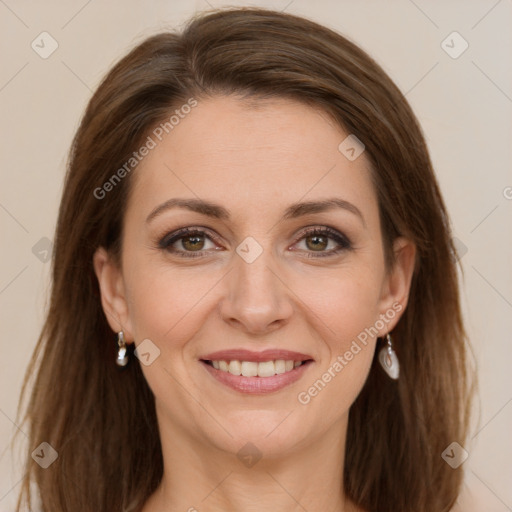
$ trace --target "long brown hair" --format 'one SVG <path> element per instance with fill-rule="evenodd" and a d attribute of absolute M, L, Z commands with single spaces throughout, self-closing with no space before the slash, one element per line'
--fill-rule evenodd
<path fill-rule="evenodd" d="M 454 440 L 463 446 L 469 425 L 471 386 L 465 334 L 459 303 L 457 265 L 448 216 L 433 170 L 422 131 L 406 100 L 385 72 L 363 51 L 341 35 L 302 17 L 258 8 L 219 9 L 192 18 L 182 33 L 163 33 L 147 38 L 114 66 L 93 95 L 73 141 L 55 235 L 52 266 L 52 287 L 49 311 L 25 379 L 22 398 L 33 384 L 24 419 L 29 428 L 29 452 L 18 511 L 25 500 L 30 503 L 30 481 L 34 479 L 45 512 L 139 510 L 161 481 L 163 463 L 153 396 L 137 362 L 120 371 L 115 364 L 115 338 L 103 313 L 91 256 L 100 245 L 119 257 L 121 249 L 122 222 L 133 172 L 115 183 L 104 200 L 93 194 L 126 162 L 154 128 L 191 97 L 198 100 L 219 94 L 234 94 L 253 99 L 275 97 L 291 98 L 324 110 L 347 132 L 356 135 L 364 144 L 378 198 L 387 261 L 392 264 L 392 241 L 402 234 L 416 244 L 417 253 L 408 306 L 394 331 L 394 343 L 402 371 L 397 383 L 374 367 L 350 411 L 346 448 L 344 486 L 352 501 L 373 512 L 446 512 L 453 506 L 461 487 L 462 469 L 452 469 L 440 455 Z M 58 451 L 58 460 L 45 470 L 33 461 L 29 453 L 44 440 Z"/>

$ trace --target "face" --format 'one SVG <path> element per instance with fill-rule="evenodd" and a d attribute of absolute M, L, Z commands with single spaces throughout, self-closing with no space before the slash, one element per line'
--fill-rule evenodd
<path fill-rule="evenodd" d="M 339 432 L 369 372 L 377 338 L 392 330 L 406 304 L 413 259 L 413 247 L 401 238 L 395 243 L 396 263 L 391 272 L 386 272 L 376 193 L 371 182 L 369 165 L 364 152 L 352 161 L 337 148 L 347 135 L 320 112 L 291 100 L 265 100 L 252 107 L 233 97 L 219 97 L 202 101 L 159 142 L 133 172 L 131 193 L 125 214 L 121 268 L 117 268 L 101 248 L 93 259 L 101 288 L 104 309 L 114 331 L 124 330 L 126 339 L 140 347 L 142 370 L 155 396 L 160 428 L 191 442 L 234 454 L 249 441 L 270 457 L 313 444 L 329 432 Z"/>

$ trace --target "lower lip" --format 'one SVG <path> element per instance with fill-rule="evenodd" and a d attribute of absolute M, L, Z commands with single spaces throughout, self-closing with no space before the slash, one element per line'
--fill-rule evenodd
<path fill-rule="evenodd" d="M 247 377 L 234 375 L 230 373 L 215 369 L 214 367 L 203 361 L 200 361 L 203 365 L 212 376 L 220 382 L 237 391 L 250 394 L 264 394 L 280 390 L 300 379 L 309 366 L 312 361 L 306 362 L 290 371 L 270 377 Z"/>

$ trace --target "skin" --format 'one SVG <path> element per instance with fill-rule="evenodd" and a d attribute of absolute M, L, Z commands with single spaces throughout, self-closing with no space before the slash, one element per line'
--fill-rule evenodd
<path fill-rule="evenodd" d="M 133 186 L 125 214 L 121 266 L 117 266 L 102 247 L 95 252 L 94 267 L 100 284 L 103 308 L 113 331 L 123 330 L 128 343 L 149 339 L 160 349 L 160 356 L 142 370 L 155 396 L 165 469 L 161 485 L 145 504 L 144 512 L 177 511 L 350 511 L 361 510 L 346 498 L 341 485 L 349 409 L 367 378 L 377 341 L 375 336 L 307 405 L 298 402 L 298 393 L 305 391 L 347 350 L 362 331 L 399 303 L 403 309 L 377 331 L 380 337 L 391 331 L 406 307 L 414 261 L 415 245 L 402 238 L 394 241 L 395 265 L 386 271 L 377 200 L 365 154 L 350 162 L 337 148 L 347 135 L 321 111 L 287 99 L 264 100 L 250 105 L 232 96 L 204 99 L 141 162 L 133 175 Z M 309 354 L 315 360 L 297 382 L 271 394 L 247 395 L 219 383 L 205 369 L 199 358 L 214 351 L 241 347 L 255 352 L 277 347 Z M 202 237 L 204 256 L 186 259 L 158 247 L 159 240 L 183 227 L 207 228 L 216 238 Z M 166 210 L 147 223 L 148 214 L 170 198 L 199 198 L 217 203 L 232 212 L 228 221 L 180 208 Z M 281 221 L 284 211 L 291 203 L 337 197 L 356 205 L 363 217 L 341 208 Z M 351 247 L 331 256 L 318 257 L 340 246 L 334 239 L 303 235 L 305 226 L 330 227 L 350 238 Z M 248 235 L 254 238 L 264 251 L 253 263 L 247 263 L 235 250 Z M 249 442 L 262 457 L 252 468 L 243 464 L 236 453 Z M 190 255 L 195 246 L 186 238 L 173 243 L 174 249 Z"/>

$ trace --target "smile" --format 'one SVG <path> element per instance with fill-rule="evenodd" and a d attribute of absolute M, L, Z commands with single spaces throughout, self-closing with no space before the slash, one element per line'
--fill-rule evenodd
<path fill-rule="evenodd" d="M 314 360 L 310 356 L 295 352 L 280 350 L 268 350 L 261 352 L 252 352 L 245 350 L 229 350 L 210 354 L 199 360 L 211 376 L 221 383 L 237 391 L 245 393 L 266 393 L 280 390 L 298 380 Z"/>

